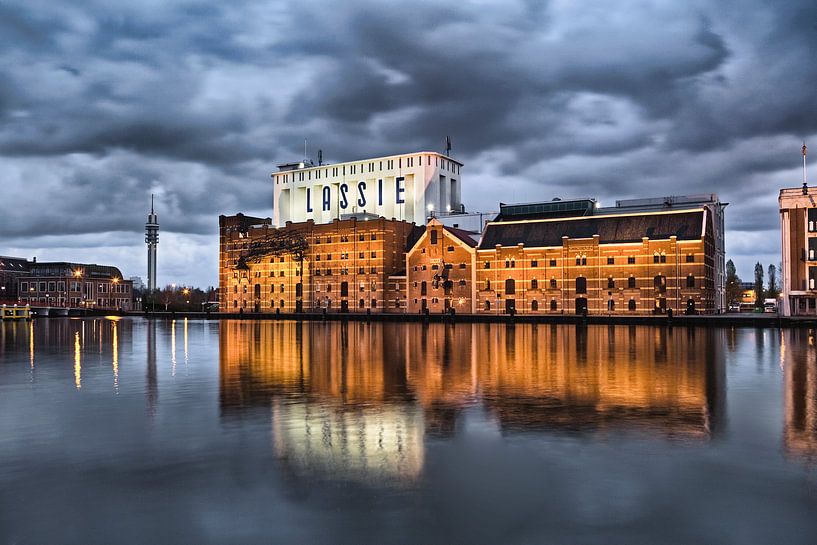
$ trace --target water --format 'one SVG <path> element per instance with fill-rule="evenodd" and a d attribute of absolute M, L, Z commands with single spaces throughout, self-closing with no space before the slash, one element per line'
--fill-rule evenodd
<path fill-rule="evenodd" d="M 361 324 L 230 321 L 149 322 L 139 319 L 52 320 L 0 325 L 0 544 L 123 543 L 148 544 L 377 543 L 589 543 L 765 543 L 817 543 L 817 356 L 813 330 L 706 329 L 589 326 Z"/>

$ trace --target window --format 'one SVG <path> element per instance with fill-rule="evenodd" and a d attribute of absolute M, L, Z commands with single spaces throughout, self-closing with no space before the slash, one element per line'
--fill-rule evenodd
<path fill-rule="evenodd" d="M 581 265 L 581 256 L 577 255 L 575 259 L 575 263 L 577 266 Z"/>
<path fill-rule="evenodd" d="M 486 280 L 485 289 L 486 290 L 490 291 L 491 289 L 491 283 L 490 279 L 488 280 Z"/>
<path fill-rule="evenodd" d="M 436 229 L 432 229 L 430 233 L 430 243 L 433 244 L 437 244 L 438 242 L 438 232 Z"/>
<path fill-rule="evenodd" d="M 363 253 L 365 252 L 359 252 L 359 259 L 364 259 L 365 254 Z"/>
<path fill-rule="evenodd" d="M 636 309 L 636 302 L 634 299 L 630 299 L 628 302 L 628 310 L 631 311 L 635 311 Z"/>
<path fill-rule="evenodd" d="M 687 254 L 686 257 L 686 262 L 689 263 L 693 263 L 694 261 L 694 254 Z"/>
<path fill-rule="evenodd" d="M 275 288 L 274 284 L 271 284 L 270 287 L 270 293 L 274 293 L 275 292 Z"/>
<path fill-rule="evenodd" d="M 370 303 L 371 308 L 375 308 L 377 307 L 377 303 L 376 299 L 371 299 L 371 305 Z"/>
<path fill-rule="evenodd" d="M 554 299 L 553 298 L 550 302 L 550 310 L 553 312 L 557 311 L 558 309 L 557 301 Z"/>
<path fill-rule="evenodd" d="M 613 257 L 607 257 L 607 264 L 609 265 L 613 265 L 615 262 L 615 258 Z"/>
<path fill-rule="evenodd" d="M 23 292 L 27 292 L 28 290 L 28 282 L 21 282 L 20 287 L 20 291 Z"/>
<path fill-rule="evenodd" d="M 427 295 L 427 283 L 426 281 L 422 281 L 421 284 L 421 295 Z"/>
<path fill-rule="evenodd" d="M 491 305 L 490 300 L 486 299 L 484 302 L 484 310 L 486 311 L 490 311 L 491 309 Z"/>
<path fill-rule="evenodd" d="M 538 283 L 537 279 L 532 279 L 531 282 L 531 289 L 533 290 L 538 289 Z"/>
<path fill-rule="evenodd" d="M 687 276 L 686 281 L 686 287 L 689 288 L 694 288 L 695 286 L 695 277 L 691 274 Z"/>
<path fill-rule="evenodd" d="M 657 292 L 662 293 L 666 292 L 667 285 L 666 281 L 666 277 L 662 275 L 658 275 L 654 277 L 654 287 Z"/>
<path fill-rule="evenodd" d="M 658 253 L 656 252 L 655 251 L 653 258 L 653 262 L 655 263 L 659 263 L 660 261 L 660 257 Z"/>
<path fill-rule="evenodd" d="M 549 282 L 550 288 L 552 289 L 556 289 L 557 287 L 557 282 L 555 278 L 551 278 Z"/>
<path fill-rule="evenodd" d="M 587 293 L 587 281 L 585 277 L 576 277 L 576 287 L 575 292 L 578 294 L 583 294 Z"/>
<path fill-rule="evenodd" d="M 505 291 L 506 295 L 514 295 L 515 293 L 515 280 L 513 279 L 506 279 L 505 284 Z"/>
<path fill-rule="evenodd" d="M 532 302 L 531 300 L 531 311 L 538 311 L 538 302 L 537 300 L 533 300 Z"/>
<path fill-rule="evenodd" d="M 459 281 L 459 286 L 461 287 L 465 287 L 466 285 L 466 281 L 462 279 L 460 280 Z"/>
<path fill-rule="evenodd" d="M 464 269 L 466 268 L 466 264 L 464 263 L 460 263 L 459 265 L 459 269 Z"/>
<path fill-rule="evenodd" d="M 553 267 L 557 266 L 557 262 L 556 259 L 550 259 L 549 264 L 552 268 Z"/>
<path fill-rule="evenodd" d="M 614 289 L 615 287 L 615 281 L 613 277 L 608 277 L 607 286 L 608 289 Z"/>
<path fill-rule="evenodd" d="M 631 275 L 628 279 L 628 288 L 633 289 L 631 288 L 636 288 L 636 279 L 635 277 Z"/>
<path fill-rule="evenodd" d="M 484 261 L 484 268 L 486 269 L 490 269 L 490 261 L 486 261 L 485 263 Z"/>
<path fill-rule="evenodd" d="M 511 260 L 511 268 L 515 268 L 515 260 Z"/>
<path fill-rule="evenodd" d="M 505 263 L 505 268 L 510 268 L 510 260 L 507 260 L 506 258 Z"/>
<path fill-rule="evenodd" d="M 452 246 L 448 246 L 447 249 L 448 252 L 452 252 L 454 251 L 454 247 Z"/>
<path fill-rule="evenodd" d="M 660 262 L 662 263 L 666 263 L 666 255 L 663 251 L 660 255 Z"/>
<path fill-rule="evenodd" d="M 349 282 L 345 281 L 341 283 L 341 297 L 348 297 L 348 283 Z M 329 289 L 326 290 L 329 291 Z"/>
<path fill-rule="evenodd" d="M 627 263 L 630 264 L 635 264 L 636 260 L 635 256 L 628 256 L 627 259 Z"/>
<path fill-rule="evenodd" d="M 376 253 L 377 252 L 373 251 L 370 253 L 370 257 L 372 258 L 376 258 Z"/>

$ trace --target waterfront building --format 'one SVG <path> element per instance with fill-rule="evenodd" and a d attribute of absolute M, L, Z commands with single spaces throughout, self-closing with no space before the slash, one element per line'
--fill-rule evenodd
<path fill-rule="evenodd" d="M 380 312 L 405 310 L 405 253 L 423 230 L 408 222 L 371 216 L 353 217 L 322 224 L 311 221 L 289 224 L 276 230 L 271 219 L 239 215 L 220 217 L 220 259 L 219 298 L 222 312 L 290 312 L 301 311 Z"/>
<path fill-rule="evenodd" d="M 437 218 L 432 218 L 426 226 L 423 233 L 408 253 L 406 266 L 408 311 L 414 313 L 427 311 L 433 313 L 448 312 L 451 308 L 458 312 L 473 313 L 475 297 L 475 249 L 478 243 L 469 232 L 444 225 Z"/>
<path fill-rule="evenodd" d="M 461 162 L 436 152 L 423 151 L 333 164 L 315 164 L 306 161 L 279 165 L 279 171 L 273 174 L 273 225 L 283 227 L 288 222 L 298 223 L 311 220 L 318 224 L 341 220 L 350 215 L 372 215 L 424 225 L 427 217 L 435 212 L 447 213 L 464 210 L 461 199 Z"/>
<path fill-rule="evenodd" d="M 804 168 L 804 179 L 802 187 L 781 189 L 779 196 L 779 208 L 781 225 L 782 265 L 782 288 L 780 309 L 783 316 L 817 315 L 817 189 L 808 186 L 806 181 L 805 166 L 806 148 L 804 144 L 803 148 Z"/>
<path fill-rule="evenodd" d="M 29 271 L 30 262 L 24 258 L 5 256 L 0 256 L 0 304 L 11 304 L 16 303 L 19 296 L 18 291 L 18 279 Z"/>
<path fill-rule="evenodd" d="M 713 226 L 714 219 L 706 207 L 676 210 L 599 213 L 595 199 L 574 200 L 501 206 L 500 216 L 486 227 L 476 252 L 476 310 L 480 313 L 592 313 L 601 314 L 664 313 L 671 309 L 676 313 L 716 312 L 715 232 Z"/>
<path fill-rule="evenodd" d="M 132 310 L 132 281 L 124 279 L 119 269 L 112 266 L 63 262 L 39 262 L 35 260 L 29 264 L 29 270 L 18 278 L 19 303 L 33 306 L 68 307 L 95 309 Z"/>

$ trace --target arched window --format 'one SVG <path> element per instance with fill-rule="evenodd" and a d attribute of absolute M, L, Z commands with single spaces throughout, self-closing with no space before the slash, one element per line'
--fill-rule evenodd
<path fill-rule="evenodd" d="M 634 299 L 630 299 L 628 302 L 628 310 L 631 311 L 635 311 L 636 309 L 636 302 Z"/>
<path fill-rule="evenodd" d="M 576 277 L 576 287 L 575 292 L 578 294 L 583 294 L 587 293 L 587 281 L 585 277 Z"/>
<path fill-rule="evenodd" d="M 486 279 L 485 289 L 489 291 L 491 290 L 491 282 L 489 278 L 487 281 Z"/>
<path fill-rule="evenodd" d="M 537 279 L 532 279 L 531 282 L 531 289 L 533 290 L 538 289 L 538 283 Z"/>
<path fill-rule="evenodd" d="M 261 296 L 261 285 L 259 284 L 255 284 L 254 287 L 254 297 L 256 298 L 260 298 Z"/>
<path fill-rule="evenodd" d="M 550 310 L 553 312 L 557 311 L 558 307 L 557 302 L 554 298 L 550 302 Z"/>
<path fill-rule="evenodd" d="M 506 279 L 505 284 L 505 291 L 506 295 L 514 295 L 515 293 L 515 280 L 513 279 Z"/>
<path fill-rule="evenodd" d="M 660 256 L 658 252 L 657 251 L 655 252 L 653 257 L 654 263 L 659 263 L 660 261 Z"/>
<path fill-rule="evenodd" d="M 586 265 L 587 263 L 587 259 L 586 255 L 582 255 L 581 258 L 581 265 Z"/>
<path fill-rule="evenodd" d="M 484 302 L 484 310 L 486 311 L 490 311 L 491 309 L 491 305 L 490 300 L 486 299 Z"/>
<path fill-rule="evenodd" d="M 348 297 L 348 281 L 343 281 L 342 283 L 341 281 L 341 286 L 340 295 L 343 297 Z"/>
<path fill-rule="evenodd" d="M 695 286 L 695 277 L 691 274 L 687 276 L 686 281 L 686 287 L 689 288 L 694 288 Z"/>
<path fill-rule="evenodd" d="M 607 285 L 608 289 L 611 289 L 615 288 L 615 281 L 613 277 L 611 276 L 612 277 L 608 277 Z"/>
<path fill-rule="evenodd" d="M 533 300 L 531 303 L 531 311 L 538 311 L 538 302 L 537 300 Z"/>
<path fill-rule="evenodd" d="M 555 278 L 551 278 L 550 281 L 550 288 L 552 289 L 556 289 L 557 287 L 557 282 Z"/>
<path fill-rule="evenodd" d="M 654 277 L 654 287 L 657 292 L 661 293 L 665 293 L 667 288 L 666 277 L 662 275 L 658 275 Z"/>
<path fill-rule="evenodd" d="M 576 254 L 575 263 L 577 266 L 581 265 L 581 256 Z"/>
<path fill-rule="evenodd" d="M 628 288 L 636 288 L 636 278 L 632 275 L 630 275 L 628 279 Z"/>

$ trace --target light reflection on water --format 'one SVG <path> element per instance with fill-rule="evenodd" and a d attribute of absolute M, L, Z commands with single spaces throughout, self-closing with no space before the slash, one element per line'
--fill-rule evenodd
<path fill-rule="evenodd" d="M 704 542 L 761 543 L 771 539 L 810 544 L 816 531 L 814 466 L 817 461 L 817 359 L 813 331 L 661 328 L 622 326 L 361 324 L 232 321 L 56 320 L 0 325 L 0 542 L 103 542 L 119 524 L 141 529 L 139 535 L 119 534 L 122 542 L 268 543 L 277 541 L 325 543 Z"/>

